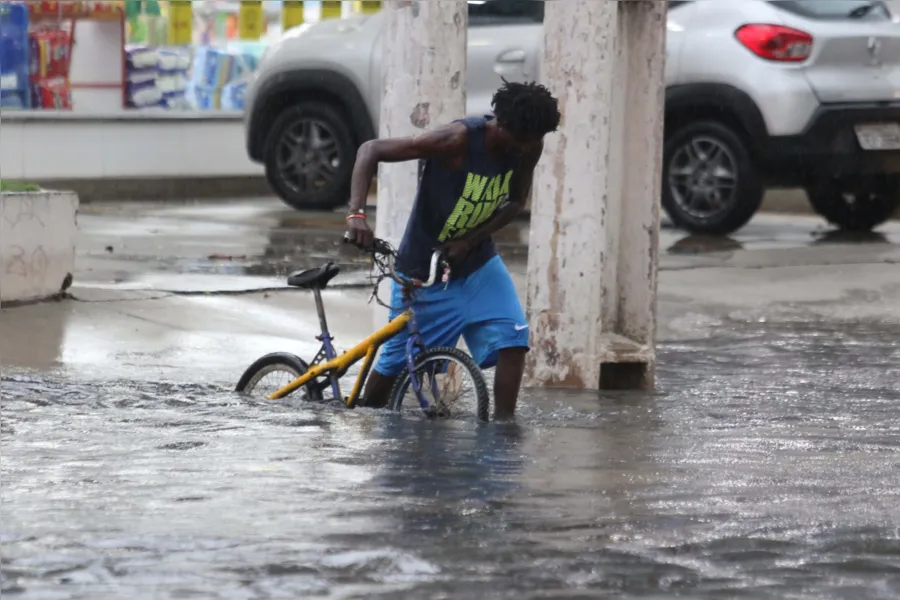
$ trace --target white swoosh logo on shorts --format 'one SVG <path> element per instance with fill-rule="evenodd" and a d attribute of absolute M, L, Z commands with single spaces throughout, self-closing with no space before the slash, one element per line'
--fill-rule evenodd
<path fill-rule="evenodd" d="M 517 331 L 521 331 L 525 329 L 528 329 L 529 325 L 527 324 L 523 325 L 515 325 L 515 330 Z"/>

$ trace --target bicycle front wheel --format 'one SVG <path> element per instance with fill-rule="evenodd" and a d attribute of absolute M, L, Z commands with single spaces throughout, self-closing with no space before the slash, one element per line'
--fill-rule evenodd
<path fill-rule="evenodd" d="M 476 418 L 482 421 L 489 421 L 490 397 L 485 379 L 480 369 L 469 355 L 457 348 L 445 347 L 429 349 L 419 354 L 416 359 L 414 375 L 406 367 L 397 380 L 391 394 L 390 409 L 397 412 L 419 411 L 423 409 L 414 388 L 413 375 L 427 404 L 426 412 L 449 418 Z"/>
<path fill-rule="evenodd" d="M 308 371 L 308 366 L 306 362 L 294 355 L 286 353 L 274 353 L 262 357 L 252 364 L 243 374 L 236 386 L 235 391 L 258 397 L 264 397 L 279 390 Z M 321 391 L 312 383 L 304 386 L 297 392 L 301 400 L 317 402 L 322 400 Z"/>

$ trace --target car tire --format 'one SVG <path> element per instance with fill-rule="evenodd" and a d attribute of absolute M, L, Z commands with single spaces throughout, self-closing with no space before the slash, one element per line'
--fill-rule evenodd
<path fill-rule="evenodd" d="M 824 179 L 806 186 L 806 192 L 813 210 L 832 224 L 843 230 L 857 232 L 870 231 L 888 220 L 895 215 L 900 207 L 900 176 L 874 176 L 862 179 Z"/>
<path fill-rule="evenodd" d="M 316 102 L 304 102 L 286 108 L 273 122 L 267 134 L 264 147 L 264 160 L 266 177 L 274 192 L 287 204 L 298 210 L 331 210 L 348 201 L 351 175 L 355 159 L 356 145 L 343 115 L 329 105 Z M 305 155 L 301 158 L 296 155 L 305 151 Z"/>
<path fill-rule="evenodd" d="M 662 195 L 662 205 L 675 226 L 693 233 L 709 235 L 728 235 L 746 225 L 759 208 L 764 196 L 765 188 L 744 141 L 736 132 L 726 125 L 716 121 L 699 121 L 686 124 L 667 136 L 664 145 Z"/>

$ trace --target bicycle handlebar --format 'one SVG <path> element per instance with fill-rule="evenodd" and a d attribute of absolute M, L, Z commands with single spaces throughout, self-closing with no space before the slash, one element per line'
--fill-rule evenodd
<path fill-rule="evenodd" d="M 395 263 L 396 253 L 388 242 L 375 237 L 372 247 L 367 250 L 374 254 L 378 254 L 386 257 L 388 266 L 388 275 L 401 286 L 412 285 L 418 288 L 427 288 L 432 286 L 437 282 L 438 276 L 438 266 L 444 261 L 441 261 L 442 252 L 439 250 L 435 250 L 432 255 L 430 263 L 429 277 L 425 282 L 414 278 L 406 278 L 395 271 Z M 344 243 L 350 243 L 349 233 L 345 233 L 344 238 Z M 449 266 L 444 263 L 445 269 L 445 275 L 449 278 Z"/>

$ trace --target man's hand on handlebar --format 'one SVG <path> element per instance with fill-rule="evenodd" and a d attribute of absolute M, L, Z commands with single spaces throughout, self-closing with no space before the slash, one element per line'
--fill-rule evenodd
<path fill-rule="evenodd" d="M 408 279 L 400 275 L 395 271 L 394 264 L 396 253 L 393 247 L 387 241 L 372 237 L 372 242 L 367 246 L 361 245 L 357 242 L 353 243 L 353 234 L 349 229 L 344 235 L 343 239 L 344 243 L 351 243 L 360 248 L 375 255 L 376 259 L 375 264 L 381 269 L 383 274 L 390 276 L 394 281 L 401 285 L 412 285 L 416 287 L 429 287 L 440 280 L 445 283 L 449 282 L 451 267 L 440 249 L 435 250 L 432 255 L 428 279 L 424 282 L 417 279 Z M 371 230 L 367 231 L 371 236 Z M 377 257 L 382 257 L 381 261 Z"/>
<path fill-rule="evenodd" d="M 344 232 L 343 241 L 346 244 L 352 244 L 363 251 L 382 256 L 394 256 L 395 252 L 389 243 L 378 238 L 372 237 L 372 242 L 368 245 L 361 244 L 353 242 L 353 235 L 350 230 Z"/>
<path fill-rule="evenodd" d="M 347 232 L 345 235 L 345 240 L 360 249 L 369 251 L 373 248 L 375 237 L 373 232 L 364 218 L 349 218 L 347 221 Z"/>

